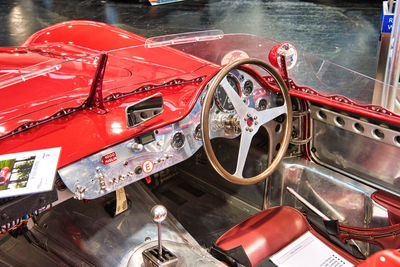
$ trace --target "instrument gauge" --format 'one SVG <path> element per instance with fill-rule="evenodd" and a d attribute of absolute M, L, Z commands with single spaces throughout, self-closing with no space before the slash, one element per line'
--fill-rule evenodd
<path fill-rule="evenodd" d="M 183 133 L 182 132 L 178 132 L 174 134 L 172 138 L 171 145 L 174 149 L 178 150 L 182 148 L 185 142 L 185 137 Z"/>
<path fill-rule="evenodd" d="M 267 100 L 262 98 L 258 100 L 256 104 L 256 109 L 259 111 L 266 110 L 268 105 Z"/>
<path fill-rule="evenodd" d="M 246 83 L 245 81 L 243 89 L 243 93 L 245 96 L 249 96 L 253 91 L 253 82 L 250 80 L 246 80 Z"/>
<path fill-rule="evenodd" d="M 227 95 L 224 89 L 220 84 L 216 90 L 214 98 L 215 98 L 215 102 L 218 108 L 223 111 L 226 112 L 230 112 L 234 110 L 234 107 Z M 228 74 L 227 79 L 229 83 L 233 88 L 239 96 L 241 96 L 240 92 L 240 88 L 239 81 L 232 75 Z"/>
<path fill-rule="evenodd" d="M 193 134 L 195 139 L 198 140 L 202 140 L 201 126 L 202 125 L 198 124 L 195 129 Z"/>

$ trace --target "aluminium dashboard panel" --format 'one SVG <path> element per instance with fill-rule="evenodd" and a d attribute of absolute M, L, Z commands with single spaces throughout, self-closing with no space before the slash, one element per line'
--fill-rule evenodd
<path fill-rule="evenodd" d="M 59 170 L 59 174 L 66 186 L 74 193 L 76 198 L 81 199 L 94 199 L 125 186 L 178 163 L 188 158 L 196 152 L 201 146 L 201 142 L 195 138 L 193 134 L 197 125 L 200 121 L 200 103 L 198 101 L 192 111 L 182 120 L 158 129 L 153 132 L 154 138 L 150 136 L 147 142 L 139 142 L 137 138 L 133 138 L 119 144 L 103 150 Z M 185 140 L 182 146 L 178 147 L 173 142 L 174 138 L 177 134 L 185 136 Z"/>
<path fill-rule="evenodd" d="M 60 169 L 58 173 L 65 184 L 75 195 L 79 199 L 94 199 L 109 193 L 181 162 L 192 156 L 202 145 L 201 137 L 199 133 L 202 101 L 204 96 L 205 89 L 191 111 L 186 117 L 179 121 L 130 139 L 121 143 L 103 150 Z M 230 73 L 239 82 L 238 87 L 244 90 L 245 84 L 251 82 L 254 88 L 251 92 L 241 93 L 242 100 L 250 107 L 257 108 L 259 103 L 267 103 L 264 108 L 268 108 L 276 104 L 276 96 L 275 92 L 263 89 L 259 83 L 249 74 L 241 70 L 234 70 Z M 211 128 L 210 138 L 224 137 L 230 139 L 237 137 L 237 133 L 226 131 L 223 125 L 223 120 L 235 111 L 221 111 L 215 103 L 211 108 L 210 117 Z"/>

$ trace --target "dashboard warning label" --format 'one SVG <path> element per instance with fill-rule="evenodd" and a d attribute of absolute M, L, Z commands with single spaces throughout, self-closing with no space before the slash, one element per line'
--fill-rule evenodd
<path fill-rule="evenodd" d="M 145 160 L 147 161 L 143 162 L 142 167 L 143 172 L 146 174 L 148 174 L 152 172 L 154 168 L 154 163 L 150 160 Z"/>
<path fill-rule="evenodd" d="M 105 165 L 106 165 L 117 160 L 117 157 L 115 152 L 111 152 L 113 153 L 110 153 L 106 155 L 104 155 L 101 159 L 102 164 Z"/>

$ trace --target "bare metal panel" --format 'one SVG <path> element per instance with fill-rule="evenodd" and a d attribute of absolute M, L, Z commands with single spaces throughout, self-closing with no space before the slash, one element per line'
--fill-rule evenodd
<path fill-rule="evenodd" d="M 389 224 L 388 223 L 386 210 L 370 199 L 370 195 L 376 190 L 341 174 L 304 159 L 298 158 L 288 158 L 281 163 L 278 169 L 271 177 L 271 186 L 272 190 L 269 193 L 269 207 L 280 205 L 287 205 L 300 209 L 304 206 L 292 196 L 286 189 L 286 187 L 291 187 L 305 199 L 327 216 L 332 219 L 337 219 L 343 223 L 358 226 L 375 227 Z"/>
<path fill-rule="evenodd" d="M 383 189 L 399 195 L 400 193 L 400 144 L 398 144 L 398 137 L 400 133 L 384 127 L 353 118 L 349 117 L 345 115 L 313 106 L 311 110 L 313 121 L 313 130 L 312 149 L 313 157 L 320 163 L 362 181 L 375 187 Z M 325 114 L 321 117 L 321 111 Z M 356 129 L 363 129 L 363 132 Z M 357 128 L 353 126 L 358 124 Z"/>
<path fill-rule="evenodd" d="M 43 215 L 33 230 L 40 242 L 46 244 L 48 251 L 57 251 L 60 255 L 75 256 L 78 261 L 84 259 L 96 266 L 143 266 L 142 250 L 157 245 L 157 226 L 153 221 L 150 210 L 157 203 L 152 194 L 140 183 L 135 183 L 125 188 L 128 197 L 132 202 L 132 208 L 112 218 L 104 211 L 102 198 L 86 203 L 72 199 L 61 204 Z M 170 213 L 162 225 L 162 234 L 163 246 L 175 254 L 179 260 L 178 266 L 225 266 L 204 250 Z"/>

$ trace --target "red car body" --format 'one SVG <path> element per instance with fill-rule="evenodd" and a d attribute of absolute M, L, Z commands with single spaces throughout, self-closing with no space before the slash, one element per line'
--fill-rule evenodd
<path fill-rule="evenodd" d="M 222 68 L 220 58 L 212 60 L 211 46 L 197 53 L 191 53 L 189 46 L 179 50 L 179 42 L 173 46 L 158 46 L 148 49 L 153 41 L 134 34 L 99 22 L 79 21 L 71 21 L 57 24 L 46 28 L 32 35 L 20 47 L 0 48 L 0 92 L 3 99 L 0 109 L 0 155 L 49 148 L 62 147 L 57 169 L 66 168 L 81 160 L 104 150 L 106 154 L 97 163 L 104 166 L 117 160 L 116 151 L 105 151 L 107 149 L 152 131 L 165 130 L 165 126 L 181 121 L 191 113 L 208 84 Z M 305 86 L 299 86 L 286 71 L 280 71 L 289 88 L 289 93 L 292 97 L 311 102 L 328 110 L 341 110 L 351 118 L 358 116 L 380 124 L 400 125 L 400 115 L 381 107 L 367 102 L 359 102 L 343 95 L 324 92 Z M 128 106 L 157 93 L 161 93 L 164 106 L 163 113 L 134 127 L 127 127 L 126 111 Z M 10 178 L 9 167 L 0 170 L 0 185 L 6 184 Z M 306 139 L 311 135 L 308 119 L 304 119 L 304 135 Z M 311 146 L 305 142 L 306 152 L 302 157 L 312 161 Z M 85 193 L 82 188 L 77 187 L 75 193 Z M 268 83 L 273 84 L 267 78 L 259 84 Z M 247 121 L 249 127 L 253 125 L 253 118 Z M 400 138 L 397 134 L 397 144 L 397 149 L 400 145 Z M 240 43 L 246 46 L 246 38 Z M 299 117 L 309 115 L 309 111 Z M 259 97 L 266 95 L 260 92 Z M 104 77 L 98 75 L 102 72 Z"/>
<path fill-rule="evenodd" d="M 164 87 L 158 90 L 164 95 L 165 111 L 154 121 L 144 123 L 140 127 L 130 128 L 122 127 L 120 132 L 113 130 L 112 124 L 125 125 L 125 117 L 120 115 L 125 111 L 124 103 L 119 101 L 106 102 L 107 116 L 102 116 L 87 110 L 74 114 L 65 119 L 69 123 L 63 123 L 58 119 L 36 127 L 31 130 L 0 140 L 1 152 L 5 154 L 54 147 L 63 147 L 58 167 L 62 167 L 102 149 L 127 139 L 178 121 L 187 115 L 193 107 L 204 86 L 222 67 L 167 46 L 149 50 L 142 46 L 147 42 L 145 38 L 112 26 L 97 22 L 81 21 L 71 21 L 57 24 L 46 28 L 32 35 L 18 48 L 0 48 L 0 77 L 6 79 L 28 72 L 48 66 L 97 53 L 114 50 L 118 58 L 109 57 L 104 78 L 103 96 L 115 92 L 122 84 L 131 82 L 132 72 L 135 76 L 135 88 L 151 83 L 157 85 L 179 77 L 191 80 L 205 76 L 200 83 L 188 83 L 177 88 L 174 94 L 168 93 L 170 87 Z M 77 106 L 86 98 L 95 72 L 95 66 L 69 66 L 66 70 L 41 76 L 31 81 L 28 87 L 25 83 L 19 83 L 2 89 L 2 94 L 9 100 L 1 106 L 0 116 L 5 123 L 1 124 L 1 133 L 10 132 L 27 121 L 33 121 L 45 118 L 67 106 Z M 400 123 L 400 117 L 381 108 L 358 105 L 350 100 L 336 99 L 328 95 L 304 93 L 300 90 L 290 90 L 291 95 L 393 123 Z M 129 96 L 126 102 L 134 102 L 153 94 L 153 91 L 137 95 Z M 120 47 L 135 47 L 134 54 L 130 55 L 129 50 L 123 50 L 121 55 L 117 53 Z M 65 96 L 69 94 L 74 96 L 67 104 Z M 43 108 L 51 103 L 51 108 Z M 134 63 L 135 69 L 130 70 Z M 173 62 L 173 69 L 169 66 Z M 97 125 L 102 125 L 100 130 Z"/>
<path fill-rule="evenodd" d="M 68 123 L 61 125 L 59 121 L 53 121 L 37 127 L 28 133 L 24 133 L 0 141 L 1 150 L 3 154 L 53 147 L 62 147 L 62 154 L 59 161 L 59 168 L 111 145 L 115 144 L 146 131 L 153 130 L 179 120 L 188 114 L 201 91 L 202 86 L 187 84 L 177 88 L 179 91 L 171 95 L 168 87 L 160 89 L 166 103 L 164 112 L 159 117 L 156 122 L 147 123 L 135 128 L 123 128 L 119 133 L 113 132 L 112 124 L 125 124 L 125 116 L 121 116 L 125 111 L 125 106 L 119 101 L 106 103 L 106 107 L 109 111 L 105 117 L 87 110 L 67 118 Z M 102 23 L 82 21 L 74 21 L 61 23 L 42 30 L 33 35 L 24 42 L 21 48 L 8 48 L 0 50 L 0 59 L 4 64 L 5 68 L 0 67 L 0 73 L 3 77 L 17 72 L 25 67 L 49 60 L 52 64 L 73 58 L 78 58 L 96 52 L 106 51 L 122 47 L 141 45 L 145 43 L 145 38 Z M 88 86 L 93 78 L 95 68 L 90 69 L 82 69 L 80 74 L 61 73 L 50 77 L 46 76 L 35 80 L 35 86 L 26 87 L 20 84 L 9 87 L 5 93 L 10 101 L 0 110 L 0 116 L 7 118 L 10 114 L 8 110 L 21 107 L 11 115 L 18 118 L 28 110 L 39 110 L 36 114 L 36 119 L 41 119 L 59 110 L 41 112 L 39 103 L 46 105 L 53 102 L 58 110 L 62 104 L 62 97 L 71 92 L 66 92 L 61 89 L 76 86 L 77 80 L 84 89 L 72 92 L 79 96 L 69 105 L 79 105 L 79 99 L 86 98 L 88 93 Z M 189 80 L 206 75 L 207 79 L 202 80 L 204 85 L 220 67 L 209 63 L 168 47 L 162 47 L 153 49 L 151 55 L 145 48 L 135 49 L 134 58 L 136 80 L 135 85 L 139 87 L 153 80 L 155 84 L 164 83 L 166 78 L 173 80 L 176 76 L 184 74 L 185 78 Z M 117 91 L 113 88 L 107 88 L 107 83 L 114 83 L 129 82 L 131 72 L 126 70 L 132 65 L 131 61 L 117 62 L 110 56 L 105 76 L 103 95 L 107 96 L 105 92 Z M 3 132 L 7 132 L 19 126 L 22 120 L 16 122 L 3 124 Z M 153 94 L 153 91 L 139 95 L 130 97 L 127 101 L 134 102 Z M 64 52 L 67 44 L 74 45 L 70 51 Z M 16 53 L 24 59 L 17 62 L 14 59 Z M 171 61 L 175 62 L 174 68 L 167 67 Z M 97 125 L 103 125 L 102 130 L 96 131 Z M 60 96 L 61 100 L 55 100 L 55 96 Z M 153 76 L 154 73 L 162 73 L 158 76 Z M 49 42 L 57 44 L 48 46 Z M 52 54 L 58 55 L 55 59 Z M 90 35 L 90 38 L 82 38 Z"/>

